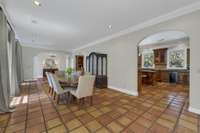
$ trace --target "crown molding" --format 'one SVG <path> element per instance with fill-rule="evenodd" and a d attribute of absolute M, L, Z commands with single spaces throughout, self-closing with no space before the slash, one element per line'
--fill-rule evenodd
<path fill-rule="evenodd" d="M 163 42 L 159 42 L 153 43 L 142 45 L 139 44 L 139 47 L 142 49 L 152 49 L 150 48 L 154 49 L 161 48 L 166 48 L 175 47 L 183 43 L 184 41 L 187 47 L 189 47 L 189 37 L 185 37 L 181 38 L 172 40 L 165 41 Z M 170 44 L 172 45 L 169 45 Z"/>
<path fill-rule="evenodd" d="M 172 19 L 175 18 L 191 13 L 195 11 L 200 10 L 200 2 L 198 2 L 193 4 L 192 4 L 176 10 L 161 16 L 155 18 L 147 21 L 143 23 L 130 27 L 129 28 L 113 34 L 108 36 L 95 41 L 87 44 L 83 46 L 72 50 L 73 53 L 79 50 L 93 46 L 109 40 L 119 37 L 123 35 L 124 35 L 141 30 L 148 27 L 164 22 Z"/>
<path fill-rule="evenodd" d="M 69 51 L 67 51 L 54 48 L 45 46 L 43 46 L 33 43 L 23 42 L 21 43 L 20 41 L 21 46 L 26 47 L 40 49 L 53 51 L 66 53 L 69 54 L 73 54 Z M 30 45 L 27 45 L 28 44 Z"/>

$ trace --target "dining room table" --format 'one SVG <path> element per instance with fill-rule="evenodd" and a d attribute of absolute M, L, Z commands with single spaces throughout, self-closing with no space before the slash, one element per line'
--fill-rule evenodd
<path fill-rule="evenodd" d="M 78 87 L 78 78 L 69 77 L 65 75 L 62 76 L 58 75 L 57 76 L 58 80 L 61 85 L 61 87 L 65 88 L 68 87 L 73 88 L 71 89 L 76 88 Z"/>
<path fill-rule="evenodd" d="M 56 75 L 60 84 L 63 89 L 67 89 L 68 88 L 76 90 L 78 86 L 78 78 L 76 78 L 70 77 L 70 78 L 65 75 L 61 76 L 62 75 Z M 67 102 L 72 102 L 74 98 L 72 95 L 72 98 L 69 92 L 68 95 L 66 98 Z"/>

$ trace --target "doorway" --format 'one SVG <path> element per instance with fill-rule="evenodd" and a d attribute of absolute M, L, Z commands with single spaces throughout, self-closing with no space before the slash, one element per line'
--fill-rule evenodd
<path fill-rule="evenodd" d="M 181 31 L 176 31 L 172 30 L 174 31 L 164 31 L 153 34 L 143 39 L 138 45 L 138 90 L 139 94 L 141 94 L 150 88 L 153 89 L 160 89 L 160 90 L 165 88 L 168 91 L 172 90 L 175 91 L 184 91 L 189 92 L 189 78 L 190 72 L 189 74 L 190 66 L 190 55 L 189 40 L 189 36 L 183 32 Z"/>

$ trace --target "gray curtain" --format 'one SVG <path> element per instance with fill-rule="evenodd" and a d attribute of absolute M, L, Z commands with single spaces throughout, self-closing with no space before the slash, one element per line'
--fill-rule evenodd
<path fill-rule="evenodd" d="M 18 63 L 17 56 L 17 46 L 15 38 L 15 34 L 13 30 L 12 29 L 9 33 L 9 56 L 8 56 L 10 63 L 10 82 L 11 88 L 10 92 L 11 96 L 15 96 L 19 95 L 19 84 L 17 74 L 17 61 Z"/>
<path fill-rule="evenodd" d="M 16 58 L 17 62 L 16 63 L 17 75 L 17 79 L 19 86 L 24 80 L 23 74 L 24 75 L 23 71 L 22 56 L 22 47 L 19 41 L 17 39 L 15 43 L 16 43 Z"/>
<path fill-rule="evenodd" d="M 7 22 L 6 17 L 1 9 L 0 10 L 0 113 L 3 112 L 10 112 L 9 104 L 10 92 L 9 72 L 8 54 L 8 44 L 7 46 L 8 40 L 8 33 Z"/>

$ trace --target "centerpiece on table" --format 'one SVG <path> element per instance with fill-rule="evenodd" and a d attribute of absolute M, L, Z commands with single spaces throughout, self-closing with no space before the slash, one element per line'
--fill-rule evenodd
<path fill-rule="evenodd" d="M 65 73 L 67 74 L 67 78 L 70 80 L 72 78 L 73 68 L 69 67 L 65 69 Z"/>

